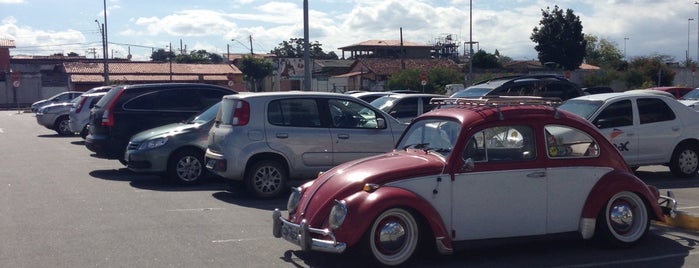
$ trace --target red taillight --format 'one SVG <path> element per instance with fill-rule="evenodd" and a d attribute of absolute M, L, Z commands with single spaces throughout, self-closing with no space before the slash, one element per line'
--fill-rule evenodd
<path fill-rule="evenodd" d="M 76 113 L 80 113 L 87 99 L 87 97 L 81 97 L 81 100 L 76 110 Z"/>
<path fill-rule="evenodd" d="M 102 115 L 101 125 L 103 126 L 110 127 L 114 126 L 114 124 L 113 109 L 115 105 L 121 94 L 123 94 L 124 90 L 124 88 L 120 89 L 116 96 L 114 96 L 106 107 Z"/>
<path fill-rule="evenodd" d="M 238 100 L 234 109 L 232 118 L 231 119 L 231 125 L 236 126 L 241 126 L 246 125 L 249 121 L 250 114 L 250 110 L 249 103 L 245 101 L 240 100 L 239 102 Z"/>

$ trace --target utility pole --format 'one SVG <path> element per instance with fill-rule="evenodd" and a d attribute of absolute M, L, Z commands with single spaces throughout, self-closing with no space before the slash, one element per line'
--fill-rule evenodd
<path fill-rule="evenodd" d="M 252 55 L 254 54 L 253 49 L 252 37 L 253 36 L 249 35 L 250 51 L 251 56 Z"/>
<path fill-rule="evenodd" d="M 104 64 L 103 62 L 104 68 L 104 85 L 109 85 L 109 76 L 108 55 L 108 42 L 107 21 L 107 17 L 106 0 L 103 0 L 104 13 L 103 34 L 102 32 L 103 38 L 103 52 Z"/>
<path fill-rule="evenodd" d="M 304 81 L 303 79 L 304 85 L 304 91 L 311 91 L 311 70 L 310 61 L 309 40 L 309 36 L 308 13 L 308 0 L 303 0 L 304 20 Z"/>

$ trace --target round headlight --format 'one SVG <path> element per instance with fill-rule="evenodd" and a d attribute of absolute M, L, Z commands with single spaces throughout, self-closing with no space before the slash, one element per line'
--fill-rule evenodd
<path fill-rule="evenodd" d="M 292 190 L 287 203 L 287 208 L 289 215 L 293 215 L 296 211 L 297 210 L 301 195 L 301 188 L 299 187 L 292 187 Z"/>
<path fill-rule="evenodd" d="M 335 200 L 334 205 L 331 211 L 329 216 L 328 223 L 330 228 L 335 229 L 339 228 L 343 223 L 346 217 L 347 213 L 347 208 L 346 203 L 343 199 L 342 201 Z"/>
<path fill-rule="evenodd" d="M 166 137 L 160 137 L 162 138 L 158 138 L 150 140 L 144 142 L 139 146 L 139 150 L 151 149 L 156 148 L 162 146 L 166 144 L 168 140 Z"/>

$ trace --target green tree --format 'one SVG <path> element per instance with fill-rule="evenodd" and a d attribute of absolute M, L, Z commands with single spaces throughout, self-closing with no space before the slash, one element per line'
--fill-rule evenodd
<path fill-rule="evenodd" d="M 219 55 L 210 53 L 205 50 L 195 50 L 190 52 L 190 54 L 180 54 L 175 57 L 175 62 L 180 63 L 205 64 L 219 63 L 223 62 L 223 58 Z"/>
<path fill-rule="evenodd" d="M 548 6 L 545 11 L 542 8 L 542 18 L 540 22 L 540 27 L 535 27 L 530 39 L 537 44 L 535 48 L 538 53 L 538 59 L 542 64 L 547 65 L 552 62 L 567 70 L 574 70 L 578 68 L 583 61 L 586 51 L 586 41 L 582 32 L 583 27 L 579 17 L 575 15 L 571 9 L 567 9 L 565 13 L 556 5 L 552 11 Z"/>
<path fill-rule="evenodd" d="M 245 80 L 251 83 L 252 87 L 251 91 L 255 92 L 258 91 L 262 83 L 261 84 L 262 79 L 263 79 L 272 73 L 273 68 L 272 64 L 264 59 L 255 57 L 251 55 L 247 55 L 242 58 L 240 62 L 239 67 L 241 71 L 244 75 Z"/>
<path fill-rule="evenodd" d="M 270 53 L 282 58 L 304 58 L 304 38 L 292 38 L 288 41 L 284 41 L 277 47 L 270 51 Z M 325 53 L 322 48 L 322 44 L 317 41 L 311 42 L 309 44 L 310 57 L 314 59 L 338 59 L 338 56 L 333 52 Z"/>
<path fill-rule="evenodd" d="M 498 58 L 498 55 L 488 53 L 483 50 L 480 50 L 473 55 L 473 67 L 476 68 L 488 69 L 501 68 L 502 66 Z M 496 53 L 500 53 L 496 51 Z"/>
<path fill-rule="evenodd" d="M 657 55 L 655 56 L 633 58 L 629 63 L 629 68 L 624 77 L 625 82 L 629 88 L 644 88 L 654 86 L 669 86 L 673 85 L 676 73 L 665 64 L 665 62 L 675 61 L 672 57 L 664 55 Z"/>
<path fill-rule="evenodd" d="M 175 53 L 171 51 L 166 51 L 166 50 L 162 48 L 152 52 L 151 57 L 150 57 L 152 61 L 159 62 L 166 62 L 170 60 L 174 60 L 175 58 Z"/>
<path fill-rule="evenodd" d="M 616 43 L 612 41 L 603 38 L 599 39 L 593 35 L 585 35 L 586 45 L 586 54 L 585 59 L 588 64 L 598 66 L 604 69 L 621 70 L 626 67 L 622 52 L 618 47 Z"/>

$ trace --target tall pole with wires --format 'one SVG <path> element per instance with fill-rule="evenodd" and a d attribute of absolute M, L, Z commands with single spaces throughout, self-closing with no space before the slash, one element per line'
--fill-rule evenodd
<path fill-rule="evenodd" d="M 109 85 L 109 76 L 108 55 L 108 42 L 107 21 L 107 15 L 106 0 L 103 0 L 104 11 L 104 15 L 103 32 L 102 31 L 103 37 L 103 55 L 104 75 L 103 73 L 104 79 L 104 85 Z"/>

